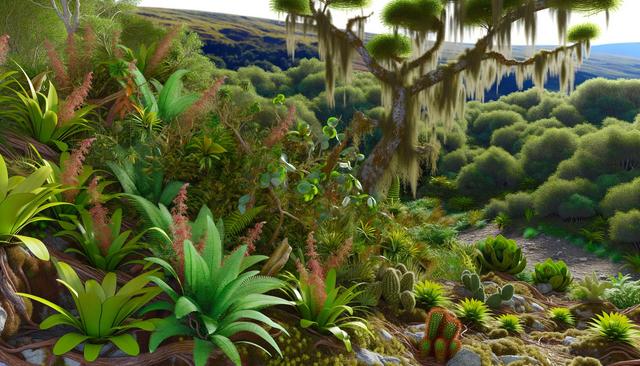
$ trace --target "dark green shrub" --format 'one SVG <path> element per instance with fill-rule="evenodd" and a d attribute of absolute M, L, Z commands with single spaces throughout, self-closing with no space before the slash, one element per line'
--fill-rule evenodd
<path fill-rule="evenodd" d="M 523 173 L 521 168 L 515 158 L 501 148 L 491 147 L 479 156 L 470 164 L 464 167 L 460 172 L 457 179 L 458 188 L 462 194 L 478 198 L 489 198 L 514 189 L 518 186 L 523 177 Z"/>
<path fill-rule="evenodd" d="M 467 211 L 471 209 L 475 206 L 475 201 L 473 198 L 466 196 L 455 196 L 448 200 L 446 204 L 447 209 L 456 212 L 462 212 Z"/>
<path fill-rule="evenodd" d="M 543 119 L 550 118 L 553 110 L 564 103 L 563 99 L 555 95 L 549 94 L 545 94 L 540 103 L 532 107 L 527 111 L 526 118 L 529 121 L 537 121 Z"/>
<path fill-rule="evenodd" d="M 609 220 L 610 226 L 610 236 L 612 240 L 623 243 L 635 245 L 636 247 L 640 247 L 640 210 L 636 209 L 628 212 L 618 212 Z"/>
<path fill-rule="evenodd" d="M 637 178 L 631 182 L 612 187 L 606 194 L 600 205 L 602 212 L 605 216 L 612 216 L 617 212 L 625 212 L 633 209 L 640 208 L 640 178 Z"/>
<path fill-rule="evenodd" d="M 506 96 L 500 97 L 499 101 L 518 106 L 526 110 L 537 105 L 541 102 L 541 95 L 539 91 L 533 88 L 526 91 L 516 92 L 510 94 Z"/>
<path fill-rule="evenodd" d="M 598 130 L 599 129 L 592 124 L 586 123 L 582 123 L 573 127 L 572 129 L 575 134 L 579 136 L 583 136 L 598 131 Z"/>
<path fill-rule="evenodd" d="M 414 235 L 416 240 L 424 242 L 435 245 L 443 245 L 448 243 L 455 239 L 458 233 L 455 229 L 449 226 L 438 224 L 427 224 L 417 229 Z"/>
<path fill-rule="evenodd" d="M 571 157 L 577 149 L 578 143 L 578 137 L 568 129 L 551 129 L 546 131 L 543 135 L 530 138 L 522 147 L 521 162 L 526 175 L 532 178 L 538 183 L 542 183 L 555 172 L 559 163 Z"/>
<path fill-rule="evenodd" d="M 500 147 L 512 154 L 514 154 L 518 152 L 522 146 L 521 140 L 520 140 L 523 133 L 527 128 L 527 123 L 521 122 L 516 124 L 506 127 L 498 129 L 494 131 L 491 137 L 491 145 L 494 146 Z"/>
<path fill-rule="evenodd" d="M 525 122 L 521 115 L 515 112 L 506 110 L 498 110 L 481 114 L 474 122 L 471 130 L 472 132 L 472 136 L 481 144 L 486 145 L 490 142 L 492 134 L 496 130 L 504 127 L 513 125 L 520 122 Z"/>
<path fill-rule="evenodd" d="M 570 197 L 576 193 L 590 198 L 595 193 L 596 189 L 594 184 L 585 179 L 567 180 L 552 178 L 539 187 L 533 194 L 533 202 L 535 211 L 539 216 L 544 217 L 552 215 L 559 215 L 559 209 L 562 204 L 569 201 Z"/>
<path fill-rule="evenodd" d="M 596 203 L 591 199 L 578 193 L 574 193 L 565 201 L 558 206 L 558 214 L 561 218 L 571 220 L 578 220 L 596 216 Z"/>
<path fill-rule="evenodd" d="M 571 102 L 586 119 L 592 123 L 599 124 L 607 117 L 613 117 L 627 121 L 632 121 L 637 114 L 640 107 L 640 80 L 608 80 L 599 78 L 589 80 L 578 87 L 572 94 L 570 98 Z"/>
<path fill-rule="evenodd" d="M 457 173 L 466 165 L 470 162 L 467 152 L 467 149 L 463 148 L 460 148 L 444 155 L 441 160 L 439 167 L 439 170 L 444 173 Z"/>
<path fill-rule="evenodd" d="M 562 122 L 565 126 L 572 127 L 584 122 L 585 119 L 573 105 L 569 104 L 561 104 L 552 109 L 551 116 Z"/>

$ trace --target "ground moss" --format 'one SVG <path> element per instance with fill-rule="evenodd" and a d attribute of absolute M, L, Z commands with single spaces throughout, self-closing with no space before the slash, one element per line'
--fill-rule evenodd
<path fill-rule="evenodd" d="M 567 366 L 602 366 L 602 363 L 597 359 L 589 357 L 583 357 L 579 356 L 579 357 L 574 358 L 571 362 L 567 363 Z"/>

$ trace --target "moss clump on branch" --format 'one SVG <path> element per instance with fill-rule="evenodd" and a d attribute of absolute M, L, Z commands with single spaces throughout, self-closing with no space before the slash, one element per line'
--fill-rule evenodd
<path fill-rule="evenodd" d="M 366 7 L 370 5 L 370 0 L 332 0 L 329 4 L 330 7 L 336 9 L 356 9 Z"/>
<path fill-rule="evenodd" d="M 383 34 L 374 37 L 366 46 L 368 51 L 375 59 L 382 60 L 395 60 L 407 57 L 411 54 L 411 42 L 409 38 L 398 34 Z"/>
<path fill-rule="evenodd" d="M 443 3 L 439 0 L 395 0 L 387 4 L 384 9 L 381 16 L 383 23 L 388 26 L 393 28 L 400 27 L 413 31 L 424 32 L 434 30 L 439 22 L 439 17 L 442 13 L 443 9 Z"/>
<path fill-rule="evenodd" d="M 311 13 L 308 0 L 271 0 L 271 6 L 272 10 L 276 12 L 296 14 L 297 15 L 308 15 Z"/>
<path fill-rule="evenodd" d="M 583 23 L 585 24 L 580 24 L 573 27 L 568 31 L 567 37 L 569 41 L 574 43 L 583 42 L 587 42 L 599 36 L 600 31 L 598 26 L 592 23 Z"/>

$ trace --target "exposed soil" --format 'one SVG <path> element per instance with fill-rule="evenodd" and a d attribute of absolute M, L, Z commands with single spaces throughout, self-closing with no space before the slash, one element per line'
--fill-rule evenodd
<path fill-rule="evenodd" d="M 531 239 L 527 239 L 522 236 L 522 231 L 508 232 L 501 232 L 495 225 L 491 224 L 481 229 L 462 232 L 458 237 L 461 242 L 471 244 L 484 239 L 488 236 L 494 236 L 500 234 L 508 238 L 515 240 L 522 247 L 527 259 L 527 268 L 532 270 L 536 263 L 544 261 L 548 258 L 565 261 L 570 268 L 574 277 L 579 278 L 583 278 L 595 271 L 602 278 L 607 278 L 620 272 L 625 273 L 626 271 L 622 269 L 622 263 L 614 263 L 606 258 L 600 258 L 569 242 L 563 239 L 541 234 L 536 237 Z"/>

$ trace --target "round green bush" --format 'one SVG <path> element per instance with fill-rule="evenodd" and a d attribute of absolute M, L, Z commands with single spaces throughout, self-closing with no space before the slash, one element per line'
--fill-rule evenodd
<path fill-rule="evenodd" d="M 640 246 L 640 210 L 636 209 L 628 212 L 617 212 L 609 221 L 611 239 L 618 242 L 635 245 L 636 247 Z"/>
<path fill-rule="evenodd" d="M 441 160 L 438 170 L 446 174 L 449 173 L 458 173 L 463 167 L 469 163 L 469 158 L 467 152 L 465 148 L 460 148 L 444 155 Z"/>
<path fill-rule="evenodd" d="M 375 59 L 382 60 L 391 60 L 408 57 L 411 53 L 412 48 L 410 39 L 408 37 L 398 34 L 381 34 L 376 36 L 367 43 L 366 47 L 368 51 Z"/>
<path fill-rule="evenodd" d="M 599 124 L 607 117 L 612 117 L 631 122 L 639 112 L 640 106 L 640 80 L 609 80 L 601 78 L 598 78 L 589 80 L 577 87 L 570 97 L 570 101 L 585 118 L 588 121 L 595 124 Z"/>
<path fill-rule="evenodd" d="M 521 147 L 521 139 L 522 133 L 526 130 L 527 126 L 526 122 L 521 122 L 513 125 L 501 128 L 494 131 L 491 137 L 491 141 L 490 142 L 492 146 L 500 147 L 512 154 L 518 153 Z"/>
<path fill-rule="evenodd" d="M 271 7 L 273 11 L 278 12 L 290 13 L 295 14 L 302 15 L 306 15 L 310 14 L 309 1 L 305 0 L 271 0 Z"/>
<path fill-rule="evenodd" d="M 569 29 L 567 35 L 567 39 L 571 42 L 575 43 L 580 42 L 587 42 L 599 36 L 600 31 L 599 27 L 595 24 L 591 23 L 586 23 L 582 24 L 576 25 Z"/>
<path fill-rule="evenodd" d="M 567 200 L 561 203 L 558 207 L 558 215 L 562 218 L 572 220 L 583 219 L 595 216 L 596 214 L 596 204 L 592 199 L 577 193 L 570 196 Z"/>
<path fill-rule="evenodd" d="M 526 174 L 538 183 L 542 183 L 555 172 L 559 164 L 573 155 L 578 146 L 578 137 L 569 129 L 549 129 L 540 136 L 531 137 L 526 142 L 522 148 L 521 157 L 521 163 Z"/>
<path fill-rule="evenodd" d="M 505 110 L 497 110 L 494 111 L 483 113 L 475 120 L 471 129 L 474 136 L 478 142 L 484 145 L 488 144 L 494 131 L 501 128 L 519 123 L 524 122 L 523 117 L 517 112 Z"/>
<path fill-rule="evenodd" d="M 606 216 L 612 216 L 617 212 L 625 212 L 634 209 L 640 208 L 640 177 L 631 182 L 618 185 L 611 188 L 606 194 L 600 204 L 601 211 Z"/>
<path fill-rule="evenodd" d="M 507 191 L 516 189 L 523 177 L 523 173 L 521 168 L 516 159 L 503 149 L 495 147 L 490 147 L 473 161 L 474 162 L 462 168 L 457 178 L 457 182 L 458 188 L 462 194 L 478 198 L 485 199 L 496 196 Z"/>
<path fill-rule="evenodd" d="M 533 203 L 536 214 L 541 217 L 545 217 L 553 215 L 560 215 L 559 210 L 562 204 L 568 202 L 571 196 L 577 193 L 586 197 L 593 197 L 597 189 L 594 184 L 585 179 L 566 180 L 554 178 L 551 178 L 537 189 L 533 194 Z"/>
<path fill-rule="evenodd" d="M 584 118 L 574 106 L 570 104 L 560 104 L 552 110 L 550 116 L 557 119 L 561 122 L 566 126 L 571 127 L 575 126 L 581 123 L 585 120 Z"/>
<path fill-rule="evenodd" d="M 383 23 L 389 27 L 399 27 L 414 31 L 423 32 L 437 29 L 436 27 L 439 22 L 438 18 L 442 12 L 444 8 L 443 4 L 441 0 L 395 0 L 388 3 L 383 10 L 381 17 Z"/>

